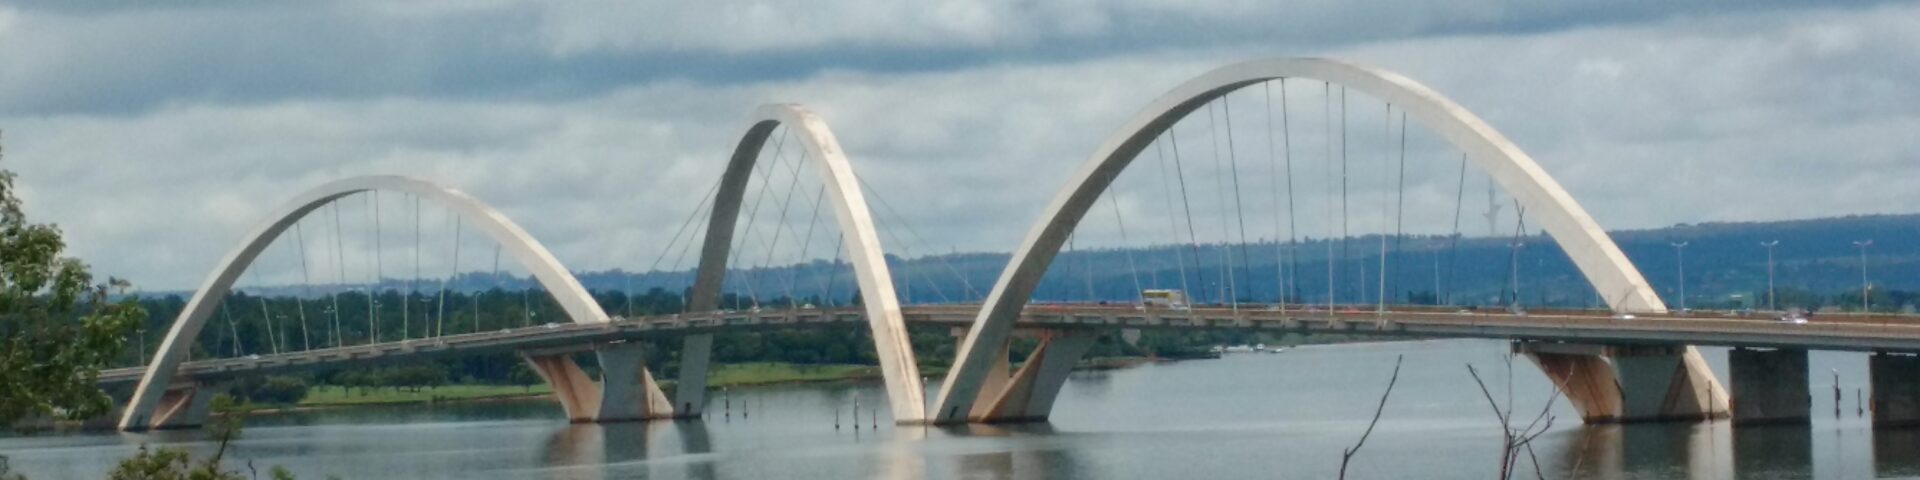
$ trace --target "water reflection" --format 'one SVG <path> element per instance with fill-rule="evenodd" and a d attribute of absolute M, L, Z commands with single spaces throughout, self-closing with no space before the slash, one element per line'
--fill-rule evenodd
<path fill-rule="evenodd" d="M 706 421 L 566 425 L 551 400 L 298 411 L 254 418 L 231 456 L 266 465 L 283 465 L 304 476 L 355 478 L 601 479 L 624 478 L 791 478 L 805 480 L 861 478 L 1058 478 L 1063 479 L 1333 477 L 1341 453 L 1369 423 L 1383 374 L 1392 369 L 1396 353 L 1408 354 L 1400 385 L 1353 478 L 1483 478 L 1495 476 L 1501 436 L 1489 421 L 1483 393 L 1466 383 L 1461 363 L 1499 361 L 1510 351 L 1501 342 L 1445 341 L 1301 348 L 1282 355 L 1230 356 L 1218 360 L 1149 364 L 1121 370 L 1073 374 L 1049 425 L 996 425 L 943 428 L 890 425 L 878 381 L 738 388 L 717 398 Z M 1560 421 L 1523 453 L 1516 477 L 1532 478 L 1535 454 L 1545 478 L 1638 479 L 1695 478 L 1864 478 L 1920 475 L 1920 430 L 1875 430 L 1849 397 L 1836 417 L 1830 383 L 1811 387 L 1816 415 L 1807 426 L 1731 427 L 1726 423 L 1579 426 L 1576 412 L 1560 401 L 1549 412 Z M 141 435 L 0 436 L 0 449 L 30 478 L 104 478 L 112 464 L 145 442 L 206 451 L 204 432 L 159 432 Z M 1865 355 L 1813 352 L 1810 370 L 1837 371 L 1842 391 L 1859 392 L 1867 383 Z M 1509 389 L 1545 393 L 1551 383 L 1535 370 L 1515 368 Z M 1537 408 L 1542 396 L 1522 399 L 1521 412 Z M 862 406 L 857 429 L 850 409 L 857 399 Z M 1725 362 L 1709 348 L 1708 363 Z"/>
<path fill-rule="evenodd" d="M 1874 430 L 1873 435 L 1873 450 L 1874 464 L 1878 477 L 1907 477 L 1920 476 L 1920 429 L 1912 428 L 1901 429 L 1883 428 Z"/>
<path fill-rule="evenodd" d="M 930 472 L 925 478 L 995 478 L 1018 479 L 1089 478 L 1088 472 L 1080 466 L 1074 455 L 1075 449 L 1050 444 L 1062 436 L 1052 424 L 1017 424 L 1013 425 L 971 425 L 950 427 L 939 430 L 943 436 L 960 439 L 993 439 L 992 444 L 1006 449 L 998 451 L 962 453 L 956 455 L 951 466 L 929 465 L 949 467 Z"/>
<path fill-rule="evenodd" d="M 1742 425 L 1733 430 L 1733 441 L 1735 468 L 1741 478 L 1814 478 L 1813 431 L 1809 424 L 1779 424 L 1775 425 Z"/>
<path fill-rule="evenodd" d="M 652 471 L 654 467 L 683 469 L 685 479 L 710 479 L 718 477 L 712 462 L 702 458 L 692 458 L 672 465 L 655 465 L 648 460 L 669 454 L 687 457 L 694 457 L 713 452 L 707 424 L 697 421 L 674 421 L 670 422 L 626 422 L 602 424 L 571 424 L 555 429 L 544 445 L 545 464 L 560 467 L 549 470 L 549 478 L 574 480 L 583 479 L 623 478 L 624 469 L 637 468 L 650 472 L 645 477 L 658 477 Z M 666 430 L 674 431 L 673 442 L 661 442 L 662 432 Z M 678 445 L 677 453 L 672 447 Z"/>

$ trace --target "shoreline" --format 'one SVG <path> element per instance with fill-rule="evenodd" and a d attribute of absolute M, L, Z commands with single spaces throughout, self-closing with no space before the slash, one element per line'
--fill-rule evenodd
<path fill-rule="evenodd" d="M 397 399 L 389 401 L 321 402 L 290 405 L 256 405 L 249 415 L 263 415 L 320 411 L 359 407 L 375 407 L 428 404 L 456 404 L 518 401 L 547 397 L 553 393 L 539 386 L 534 391 L 447 398 L 431 396 L 432 390 L 423 390 L 429 397 L 416 399 Z M 877 367 L 862 365 L 856 369 L 828 378 L 776 378 L 714 383 L 710 388 L 742 388 L 805 385 L 819 385 L 876 380 L 880 378 Z M 1144 364 L 1176 362 L 1188 359 L 1158 359 L 1146 357 L 1105 357 L 1089 360 L 1075 367 L 1073 371 L 1104 371 L 1130 368 Z M 935 377 L 944 375 L 946 369 L 928 369 L 922 376 Z M 476 385 L 482 387 L 514 387 L 518 386 Z M 790 367 L 798 366 L 791 364 L 780 364 Z M 670 380 L 662 385 L 671 385 Z"/>

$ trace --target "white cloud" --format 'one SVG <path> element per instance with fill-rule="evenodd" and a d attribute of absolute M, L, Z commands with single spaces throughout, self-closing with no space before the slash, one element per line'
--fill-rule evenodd
<path fill-rule="evenodd" d="M 1378 41 L 1313 49 L 1172 25 L 1187 34 L 1162 45 L 1087 55 L 989 57 L 912 69 L 864 68 L 833 58 L 844 44 L 940 57 L 960 47 L 1047 49 L 1062 38 L 1109 39 L 1176 5 L 1144 2 L 1109 8 L 1039 4 L 1018 8 L 955 2 L 930 6 L 831 4 L 803 13 L 773 4 L 644 6 L 634 10 L 560 6 L 527 25 L 499 19 L 530 7 L 506 3 L 392 8 L 355 3 L 329 11 L 368 14 L 376 20 L 306 22 L 279 10 L 86 14 L 29 13 L 3 36 L 23 42 L 1 47 L 0 97 L 37 105 L 0 110 L 9 156 L 35 219 L 61 223 L 76 255 L 152 289 L 189 289 L 258 217 L 299 189 L 349 175 L 400 172 L 457 186 L 506 211 L 576 269 L 647 268 L 719 173 L 748 109 L 764 101 L 801 101 L 824 115 L 878 193 L 935 244 L 913 250 L 1010 250 L 1069 172 L 1126 118 L 1177 82 L 1229 61 L 1309 50 L 1402 71 L 1460 101 L 1526 148 L 1609 228 L 1904 210 L 1916 200 L 1898 181 L 1920 176 L 1920 97 L 1907 86 L 1920 67 L 1920 6 L 1682 16 L 1674 19 Z M 1446 229 L 1454 199 L 1454 159 L 1415 126 L 1407 203 L 1420 207 L 1414 229 Z M 1268 231 L 1272 212 L 1259 98 L 1251 92 L 1235 96 L 1236 133 L 1255 238 Z M 1379 105 L 1355 106 L 1352 123 L 1355 207 L 1377 212 L 1384 191 Z M 1297 140 L 1304 212 L 1330 209 L 1316 93 L 1297 89 Z M 1223 216 L 1206 125 L 1191 122 L 1180 132 L 1203 217 L 1195 219 L 1202 239 L 1219 238 Z M 1135 168 L 1120 184 L 1133 243 L 1166 241 L 1165 205 L 1152 171 Z M 659 74 L 620 78 L 627 67 L 670 72 L 678 63 L 604 55 L 631 50 L 698 53 L 739 69 L 720 81 Z M 1260 21 L 1265 7 L 1237 3 L 1197 7 L 1166 22 Z M 1446 21 L 1499 23 L 1517 13 L 1476 5 L 1399 31 L 1423 31 Z M 274 39 L 276 30 L 365 37 L 334 52 Z M 1118 243 L 1104 206 L 1085 223 L 1084 246 Z M 752 62 L 831 60 L 829 66 L 790 75 L 760 75 Z M 548 70 L 519 47 L 560 52 L 596 67 Z M 260 267 L 268 282 L 297 278 L 297 263 L 281 249 Z M 143 107 L 79 108 L 91 88 Z M 493 70 L 466 61 L 494 54 L 517 67 Z M 445 242 L 438 242 L 425 270 L 446 269 Z M 1482 194 L 1469 178 L 1469 233 Z M 350 228 L 342 244 L 361 250 L 369 237 Z M 1354 224 L 1356 232 L 1385 228 L 1384 218 L 1369 217 Z M 67 30 L 100 35 L 84 42 L 60 43 Z M 272 25 L 224 32 L 237 18 Z M 263 52 L 230 45 L 236 39 L 262 39 Z M 910 236 L 889 213 L 881 218 L 895 236 Z M 407 35 L 412 30 L 439 31 L 451 42 Z M 344 213 L 356 223 L 366 207 L 355 202 Z M 486 261 L 469 249 L 462 265 Z M 429 218 L 428 237 L 447 227 Z M 134 47 L 166 45 L 148 56 Z"/>

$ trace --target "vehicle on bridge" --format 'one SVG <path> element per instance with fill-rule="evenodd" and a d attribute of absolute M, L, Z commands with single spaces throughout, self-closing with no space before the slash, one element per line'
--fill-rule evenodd
<path fill-rule="evenodd" d="M 1173 309 L 1185 309 L 1189 306 L 1184 292 L 1180 290 L 1162 289 L 1148 289 L 1142 291 L 1142 297 L 1145 307 L 1159 307 Z"/>

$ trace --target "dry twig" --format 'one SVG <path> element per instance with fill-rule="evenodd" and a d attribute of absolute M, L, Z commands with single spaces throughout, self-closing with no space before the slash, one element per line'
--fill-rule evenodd
<path fill-rule="evenodd" d="M 1375 412 L 1367 428 L 1354 446 L 1343 451 L 1343 456 L 1338 478 L 1344 479 L 1350 460 L 1360 449 L 1364 444 L 1377 424 L 1384 410 L 1386 404 L 1397 381 L 1398 374 L 1405 355 L 1397 356 L 1395 366 L 1387 388 L 1380 399 Z"/>

